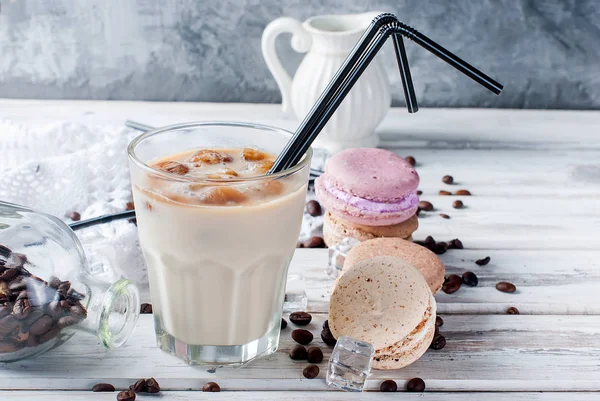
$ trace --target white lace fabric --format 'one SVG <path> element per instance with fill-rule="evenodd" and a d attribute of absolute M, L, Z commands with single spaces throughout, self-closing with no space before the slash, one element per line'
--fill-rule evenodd
<path fill-rule="evenodd" d="M 56 122 L 49 124 L 18 124 L 5 120 L 0 120 L 0 200 L 22 205 L 54 215 L 68 223 L 67 212 L 78 211 L 83 219 L 124 210 L 128 201 L 132 201 L 126 149 L 129 142 L 137 133 L 122 126 L 100 125 L 96 126 L 67 122 Z M 145 267 L 138 244 L 136 226 L 126 221 L 118 221 L 93 227 L 80 231 L 85 238 L 94 238 L 94 242 L 111 246 L 119 256 L 118 260 L 117 273 L 138 282 L 146 282 Z"/>

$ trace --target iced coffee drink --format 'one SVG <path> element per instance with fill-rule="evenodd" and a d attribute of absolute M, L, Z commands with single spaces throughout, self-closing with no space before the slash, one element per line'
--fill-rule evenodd
<path fill-rule="evenodd" d="M 193 364 L 242 364 L 260 355 L 271 353 L 276 349 L 288 266 L 294 251 L 300 229 L 308 175 L 308 160 L 304 160 L 297 166 L 289 171 L 270 176 L 265 176 L 288 137 L 277 130 L 264 127 L 233 126 L 209 147 L 205 140 L 191 140 L 229 127 L 200 125 L 183 131 L 180 149 L 172 144 L 151 151 L 143 136 L 130 146 L 133 191 L 141 245 L 147 265 L 159 347 Z M 172 128 L 163 135 L 172 136 Z M 152 141 L 153 135 L 149 134 L 146 141 Z M 233 134 L 241 130 L 245 135 Z M 244 142 L 255 146 L 242 146 Z"/>

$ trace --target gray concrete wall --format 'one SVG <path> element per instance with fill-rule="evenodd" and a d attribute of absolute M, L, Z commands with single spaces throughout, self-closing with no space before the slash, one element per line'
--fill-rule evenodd
<path fill-rule="evenodd" d="M 265 65 L 260 50 L 261 33 L 268 22 L 280 16 L 291 16 L 302 20 L 317 14 L 377 10 L 394 12 L 401 20 L 426 34 L 505 84 L 505 92 L 499 97 L 492 95 L 415 45 L 406 42 L 418 97 L 422 106 L 600 109 L 600 0 L 330 0 L 326 1 L 244 0 L 0 0 L 0 97 L 21 98 L 166 100 L 171 101 L 280 102 L 280 96 L 276 85 Z M 384 56 L 393 85 L 394 103 L 398 106 L 404 102 L 393 53 L 388 44 Z M 281 39 L 278 48 L 288 67 L 294 70 L 302 56 L 294 53 L 287 37 Z"/>

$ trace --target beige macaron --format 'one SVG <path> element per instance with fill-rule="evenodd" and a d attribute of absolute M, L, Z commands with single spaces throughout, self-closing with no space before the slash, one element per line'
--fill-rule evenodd
<path fill-rule="evenodd" d="M 329 327 L 334 337 L 349 336 L 372 344 L 376 352 L 372 366 L 377 369 L 396 369 L 413 363 L 426 351 L 431 342 L 435 329 L 436 304 L 428 285 L 419 271 L 405 260 L 391 256 L 376 256 L 356 263 L 347 270 L 337 279 L 330 299 L 329 316 Z"/>
<path fill-rule="evenodd" d="M 413 216 L 408 220 L 398 224 L 385 226 L 369 226 L 352 223 L 328 212 L 324 215 L 323 228 L 323 236 L 326 244 L 330 247 L 340 242 L 347 237 L 351 237 L 361 241 L 382 237 L 393 237 L 400 238 L 412 241 L 412 233 L 418 229 L 418 219 L 416 215 Z"/>
<path fill-rule="evenodd" d="M 444 283 L 445 267 L 441 260 L 432 252 L 426 248 L 417 244 L 397 238 L 377 238 L 360 243 L 350 250 L 344 262 L 343 270 L 345 270 L 362 260 L 371 258 L 375 256 L 392 256 L 400 258 L 406 261 L 417 268 L 424 277 L 433 294 L 438 293 Z"/>

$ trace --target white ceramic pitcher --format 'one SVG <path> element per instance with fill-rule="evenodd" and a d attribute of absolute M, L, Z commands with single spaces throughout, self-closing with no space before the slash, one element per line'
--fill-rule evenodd
<path fill-rule="evenodd" d="M 296 19 L 285 17 L 274 20 L 265 28 L 262 38 L 262 51 L 267 65 L 274 77 L 282 94 L 282 105 L 284 113 L 293 111 L 297 118 L 301 119 L 305 117 L 370 23 L 380 12 L 371 12 L 360 14 L 315 16 L 302 23 Z M 377 147 L 378 138 L 374 131 L 377 125 L 381 122 L 390 106 L 391 100 L 388 77 L 377 56 L 366 70 L 339 107 L 319 136 L 315 145 L 322 147 L 333 153 L 348 147 Z M 293 81 L 282 65 L 275 51 L 275 38 L 282 33 L 289 33 L 293 34 L 291 42 L 292 48 L 298 52 L 307 52 L 296 72 Z"/>

